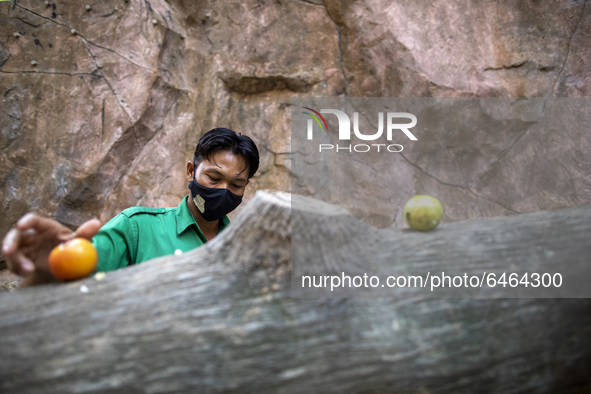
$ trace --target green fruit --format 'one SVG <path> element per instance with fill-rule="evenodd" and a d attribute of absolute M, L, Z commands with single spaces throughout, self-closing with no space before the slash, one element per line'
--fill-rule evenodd
<path fill-rule="evenodd" d="M 437 198 L 427 195 L 417 195 L 408 200 L 403 209 L 404 218 L 407 223 L 412 229 L 425 231 L 434 229 L 440 222 L 443 215 L 443 206 Z"/>

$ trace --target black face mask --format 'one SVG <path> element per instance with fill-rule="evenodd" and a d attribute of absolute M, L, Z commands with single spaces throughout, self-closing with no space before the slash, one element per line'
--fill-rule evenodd
<path fill-rule="evenodd" d="M 220 219 L 233 210 L 242 202 L 242 196 L 238 196 L 232 193 L 227 189 L 218 189 L 205 187 L 201 185 L 196 181 L 194 176 L 189 186 L 194 203 L 202 217 L 208 221 L 214 221 Z"/>

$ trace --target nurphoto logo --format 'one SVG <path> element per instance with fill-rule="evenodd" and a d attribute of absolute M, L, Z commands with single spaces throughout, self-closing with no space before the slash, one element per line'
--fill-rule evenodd
<path fill-rule="evenodd" d="M 314 124 L 317 124 L 321 132 L 328 133 L 328 124 L 322 114 L 331 114 L 337 117 L 338 125 L 338 138 L 340 142 L 350 142 L 352 137 L 352 129 L 354 135 L 358 140 L 365 141 L 375 141 L 382 137 L 385 128 L 387 141 L 392 141 L 394 136 L 402 132 L 406 137 L 412 141 L 418 140 L 410 129 L 417 125 L 417 119 L 415 115 L 405 112 L 378 112 L 378 127 L 377 131 L 369 133 L 361 131 L 359 127 L 359 112 L 353 112 L 353 127 L 351 127 L 351 121 L 349 116 L 343 111 L 335 109 L 321 109 L 318 111 L 308 107 L 302 107 L 311 112 L 302 112 L 310 117 L 307 122 L 307 140 L 314 140 Z M 351 144 L 336 144 L 321 143 L 319 146 L 319 152 L 328 151 L 340 152 L 344 151 L 351 152 L 367 152 L 371 151 L 384 152 L 402 152 L 403 146 L 399 144 L 369 143 Z"/>

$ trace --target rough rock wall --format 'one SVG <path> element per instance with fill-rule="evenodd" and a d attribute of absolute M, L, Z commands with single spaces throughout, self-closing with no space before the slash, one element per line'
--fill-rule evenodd
<path fill-rule="evenodd" d="M 2 195 L 1 234 L 25 212 L 34 210 L 75 226 L 92 215 L 107 220 L 123 208 L 134 205 L 174 206 L 186 192 L 185 166 L 200 135 L 214 126 L 226 126 L 253 136 L 262 151 L 262 166 L 245 197 L 250 198 L 258 188 L 290 190 L 290 98 L 312 96 L 386 97 L 407 96 L 591 96 L 591 6 L 588 1 L 544 0 L 469 2 L 455 0 L 395 2 L 381 0 L 337 1 L 255 1 L 121 0 L 81 2 L 70 0 L 0 2 L 0 188 Z M 436 180 L 439 175 L 425 176 L 419 164 L 400 161 L 411 181 L 400 182 L 407 195 L 436 186 L 440 198 L 448 194 L 449 220 L 562 207 L 591 201 L 590 181 L 566 170 L 570 199 L 555 201 L 542 194 L 527 206 L 480 208 L 485 203 L 466 186 L 448 188 Z M 590 138 L 585 136 L 572 148 L 589 160 Z M 525 135 L 520 146 L 512 146 L 511 155 L 520 156 L 537 136 Z M 436 169 L 440 163 L 431 159 L 428 166 Z M 392 201 L 396 207 L 405 201 Z"/>

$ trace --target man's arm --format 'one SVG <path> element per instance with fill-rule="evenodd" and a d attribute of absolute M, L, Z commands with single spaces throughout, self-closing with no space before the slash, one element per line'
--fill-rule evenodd
<path fill-rule="evenodd" d="M 48 283 L 57 281 L 49 271 L 48 256 L 52 249 L 60 243 L 76 237 L 90 239 L 97 233 L 101 226 L 101 222 L 97 219 L 90 220 L 82 224 L 75 232 L 55 220 L 32 214 L 26 214 L 17 222 L 16 227 L 10 230 L 4 238 L 2 248 L 8 268 L 13 272 L 23 278 L 22 286 L 34 285 Z"/>
<path fill-rule="evenodd" d="M 137 235 L 138 231 L 137 224 L 128 217 L 125 213 L 121 213 L 112 219 L 102 227 L 94 237 L 92 241 L 99 255 L 99 259 L 96 271 L 111 271 L 122 268 L 135 263 L 137 252 Z"/>

